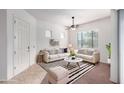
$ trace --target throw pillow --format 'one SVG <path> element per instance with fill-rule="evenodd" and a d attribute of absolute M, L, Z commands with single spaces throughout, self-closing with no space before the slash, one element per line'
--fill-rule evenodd
<path fill-rule="evenodd" d="M 58 49 L 55 49 L 54 52 L 54 54 L 58 54 Z"/>
<path fill-rule="evenodd" d="M 64 53 L 67 53 L 68 51 L 68 49 L 66 48 L 64 48 Z"/>
<path fill-rule="evenodd" d="M 51 55 L 55 54 L 54 50 L 49 50 L 49 54 Z"/>
<path fill-rule="evenodd" d="M 63 47 L 62 49 L 61 47 L 58 51 L 58 53 L 64 53 Z"/>
<path fill-rule="evenodd" d="M 81 49 L 83 50 L 78 50 L 78 53 L 81 54 L 87 54 L 87 50 Z"/>
<path fill-rule="evenodd" d="M 93 52 L 95 51 L 88 51 L 88 55 L 93 55 Z"/>

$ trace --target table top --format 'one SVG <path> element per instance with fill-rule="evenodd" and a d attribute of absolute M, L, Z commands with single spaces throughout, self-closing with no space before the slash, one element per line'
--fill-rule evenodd
<path fill-rule="evenodd" d="M 74 63 L 83 61 L 83 59 L 81 58 L 76 57 L 75 59 L 70 58 L 72 57 L 68 57 L 64 59 L 64 61 L 69 62 L 73 62 Z"/>

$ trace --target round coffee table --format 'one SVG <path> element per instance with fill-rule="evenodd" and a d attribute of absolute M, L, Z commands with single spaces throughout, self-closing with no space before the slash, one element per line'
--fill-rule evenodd
<path fill-rule="evenodd" d="M 81 58 L 77 58 L 77 57 L 74 59 L 70 58 L 72 57 L 68 57 L 63 60 L 67 62 L 68 62 L 67 67 L 71 64 L 69 63 L 76 63 L 80 68 L 79 62 L 82 62 L 84 60 Z"/>

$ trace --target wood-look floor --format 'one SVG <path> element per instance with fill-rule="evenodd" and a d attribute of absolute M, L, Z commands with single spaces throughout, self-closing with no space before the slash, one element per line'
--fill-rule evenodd
<path fill-rule="evenodd" d="M 102 63 L 96 64 L 96 67 L 89 72 L 73 83 L 74 84 L 114 84 L 109 80 L 110 76 L 110 65 Z M 47 76 L 47 72 L 39 66 L 38 65 L 34 66 L 33 66 L 27 70 L 25 71 L 28 72 L 28 71 L 30 72 L 25 75 L 23 71 L 21 75 L 20 73 L 21 77 L 20 75 L 19 78 L 15 79 L 16 80 L 19 82 L 10 81 L 6 81 L 0 82 L 1 85 L 1 83 L 4 84 L 16 84 L 14 83 L 19 84 L 21 83 L 26 84 L 33 84 L 33 82 L 35 82 L 34 84 L 37 83 L 36 80 L 35 80 L 32 78 L 38 74 L 34 73 L 36 74 L 32 76 L 32 73 L 35 72 L 40 71 L 40 79 L 41 77 L 43 78 L 41 84 L 48 84 Z M 31 72 L 31 75 L 28 74 L 30 74 Z M 44 73 L 46 74 L 43 74 Z M 39 78 L 39 75 L 38 76 Z M 22 77 L 24 78 L 21 78 Z"/>
<path fill-rule="evenodd" d="M 95 68 L 81 78 L 77 80 L 74 84 L 113 84 L 110 80 L 110 65 L 102 63 L 98 63 L 100 64 L 97 64 Z"/>
<path fill-rule="evenodd" d="M 86 74 L 79 79 L 72 84 L 114 84 L 109 80 L 110 78 L 110 65 L 102 63 L 98 63 L 100 64 L 96 64 L 96 67 Z M 42 83 L 43 84 L 48 84 L 48 82 L 45 77 Z"/>

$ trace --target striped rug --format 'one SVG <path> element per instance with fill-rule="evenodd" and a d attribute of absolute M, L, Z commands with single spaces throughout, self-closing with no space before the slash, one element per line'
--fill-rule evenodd
<path fill-rule="evenodd" d="M 95 67 L 94 65 L 87 63 L 82 64 L 79 68 L 77 65 L 77 67 L 70 70 L 69 71 L 69 82 L 68 80 L 67 84 L 70 84 L 74 82 L 80 78 L 91 70 Z"/>
<path fill-rule="evenodd" d="M 70 84 L 74 82 L 80 78 L 94 68 L 95 66 L 92 64 L 84 62 L 80 62 L 79 65 L 80 63 L 80 69 L 78 65 L 77 67 L 77 64 L 73 63 L 75 64 L 70 64 L 67 68 L 67 62 L 66 62 L 63 60 L 59 61 L 53 62 L 46 64 L 47 63 L 38 64 L 47 71 L 48 69 L 52 67 L 61 66 L 69 70 L 69 82 L 68 80 L 67 84 Z"/>

